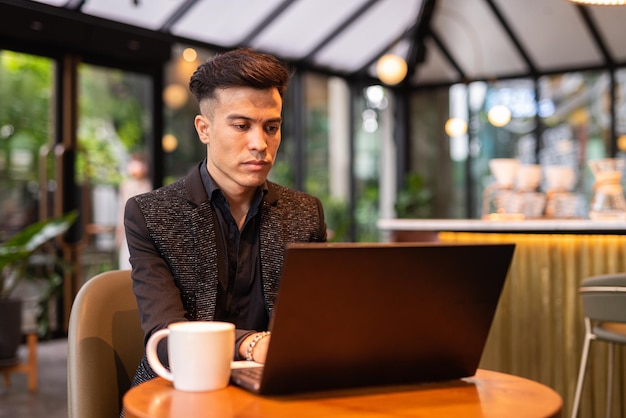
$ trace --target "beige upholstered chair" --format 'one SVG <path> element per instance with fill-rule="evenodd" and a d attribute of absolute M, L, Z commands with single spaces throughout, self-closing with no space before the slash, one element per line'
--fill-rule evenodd
<path fill-rule="evenodd" d="M 68 335 L 68 409 L 70 418 L 108 418 L 119 417 L 122 406 L 122 397 L 129 388 L 137 366 L 144 352 L 143 338 L 137 306 L 131 285 L 130 270 L 118 270 L 102 273 L 88 280 L 78 293 L 71 310 Z"/>

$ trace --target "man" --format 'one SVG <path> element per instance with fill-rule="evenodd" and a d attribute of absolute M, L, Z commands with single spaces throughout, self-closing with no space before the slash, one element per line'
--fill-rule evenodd
<path fill-rule="evenodd" d="M 282 101 L 289 77 L 286 67 L 274 57 L 247 49 L 240 49 L 215 56 L 199 67 L 190 79 L 190 89 L 198 101 L 200 112 L 194 122 L 199 139 L 206 147 L 207 157 L 183 179 L 170 185 L 128 200 L 125 210 L 125 226 L 132 267 L 133 289 L 137 299 L 146 341 L 156 331 L 174 322 L 189 320 L 218 320 L 236 323 L 236 359 L 251 359 L 263 363 L 270 337 L 267 330 L 277 294 L 286 243 L 326 241 L 326 229 L 321 202 L 315 197 L 274 184 L 266 180 L 275 159 L 281 138 Z M 144 356 L 137 370 L 133 386 L 156 376 Z M 166 347 L 162 347 L 158 355 L 166 362 Z"/>

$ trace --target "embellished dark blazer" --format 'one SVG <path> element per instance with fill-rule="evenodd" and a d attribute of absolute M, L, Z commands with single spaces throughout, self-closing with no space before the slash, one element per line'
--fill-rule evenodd
<path fill-rule="evenodd" d="M 210 202 L 200 175 L 201 163 L 184 178 L 172 184 L 127 200 L 125 211 L 125 228 L 132 266 L 133 290 L 137 298 L 142 326 L 145 336 L 144 343 L 157 330 L 167 327 L 170 323 L 186 320 L 212 320 L 215 313 L 219 277 L 228 273 L 217 267 L 223 265 L 224 255 L 217 245 L 217 225 L 214 210 Z M 261 205 L 260 246 L 261 276 L 265 306 L 270 318 L 275 304 L 286 243 L 326 241 L 326 228 L 321 202 L 313 196 L 268 182 L 268 191 Z M 144 356 L 137 370 L 133 383 L 135 385 L 156 376 Z"/>

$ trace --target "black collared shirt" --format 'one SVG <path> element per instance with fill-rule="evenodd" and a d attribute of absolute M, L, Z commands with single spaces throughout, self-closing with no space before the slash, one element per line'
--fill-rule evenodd
<path fill-rule="evenodd" d="M 243 226 L 240 231 L 231 213 L 227 199 L 208 173 L 205 160 L 200 169 L 203 182 L 212 205 L 215 210 L 218 227 L 218 245 L 225 256 L 225 264 L 218 267 L 223 271 L 228 271 L 227 280 L 221 274 L 216 303 L 215 320 L 230 322 L 235 324 L 237 329 L 244 330 L 267 330 L 269 320 L 264 302 L 261 277 L 259 243 L 261 214 L 260 210 L 263 197 L 267 191 L 266 187 L 259 187 L 254 197 Z"/>

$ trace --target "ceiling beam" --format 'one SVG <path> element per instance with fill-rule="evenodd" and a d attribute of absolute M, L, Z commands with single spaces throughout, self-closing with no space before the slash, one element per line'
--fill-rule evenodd
<path fill-rule="evenodd" d="M 64 7 L 67 9 L 71 10 L 80 11 L 84 5 L 86 1 L 87 0 L 69 0 Z"/>
<path fill-rule="evenodd" d="M 605 41 L 599 31 L 597 25 L 593 19 L 589 10 L 587 7 L 580 5 L 576 5 L 576 7 L 581 16 L 597 47 L 602 55 L 605 62 L 608 67 L 613 68 L 615 64 L 615 61 L 612 56 L 607 46 Z"/>
<path fill-rule="evenodd" d="M 84 14 L 80 12 L 41 3 L 23 1 L 18 4 L 4 0 L 0 0 L 0 43 L 29 44 L 52 51 L 78 54 L 84 57 L 104 58 L 109 61 L 118 60 L 149 67 L 155 63 L 163 63 L 170 59 L 172 40 L 160 33 Z"/>
<path fill-rule="evenodd" d="M 530 72 L 534 76 L 536 76 L 538 72 L 535 64 L 528 53 L 521 43 L 518 36 L 514 33 L 508 21 L 504 17 L 500 10 L 496 5 L 493 0 L 484 0 L 491 9 L 494 15 L 497 19 L 505 31 L 516 48 L 518 52 L 526 64 Z"/>
<path fill-rule="evenodd" d="M 445 44 L 437 32 L 432 29 L 430 31 L 430 36 L 434 43 L 436 44 L 440 51 L 448 61 L 451 66 L 456 70 L 459 76 L 459 79 L 466 83 L 467 79 L 467 75 L 461 66 L 450 52 L 449 48 Z"/>
<path fill-rule="evenodd" d="M 434 12 L 437 0 L 424 0 L 421 10 L 416 19 L 414 29 L 412 29 L 412 33 L 409 50 L 407 54 L 406 60 L 408 68 L 407 75 L 404 82 L 406 84 L 413 76 L 419 64 L 424 61 L 426 52 L 424 41 L 427 35 L 430 31 L 430 25 Z"/>
<path fill-rule="evenodd" d="M 367 73 L 368 68 L 376 62 L 380 57 L 393 48 L 393 46 L 402 40 L 408 37 L 415 29 L 416 23 L 414 25 L 402 32 L 402 34 L 394 39 L 376 52 L 372 54 L 372 56 L 362 67 L 352 73 L 354 74 L 358 74 L 362 75 Z"/>
<path fill-rule="evenodd" d="M 413 24 L 400 35 L 379 50 L 360 68 L 353 74 L 366 74 L 369 67 L 375 63 L 379 58 L 393 48 L 396 44 L 405 39 L 410 38 L 409 43 L 409 49 L 406 58 L 407 66 L 409 66 L 406 79 L 410 78 L 411 70 L 410 66 L 415 65 L 418 55 L 424 50 L 423 41 L 425 34 L 429 32 L 430 28 L 430 21 L 433 13 L 436 0 L 423 0 L 420 9 L 417 14 Z M 415 43 L 422 43 L 420 52 L 414 49 Z"/>
<path fill-rule="evenodd" d="M 285 0 L 279 5 L 270 13 L 265 18 L 260 21 L 260 23 L 249 32 L 240 43 L 241 46 L 249 46 L 256 37 L 263 31 L 281 14 L 290 6 L 297 0 Z"/>
<path fill-rule="evenodd" d="M 179 6 L 169 17 L 161 27 L 159 30 L 162 32 L 171 33 L 171 27 L 191 9 L 199 0 L 187 0 Z"/>
<path fill-rule="evenodd" d="M 340 23 L 321 41 L 300 60 L 303 62 L 309 62 L 313 60 L 314 55 L 322 49 L 333 40 L 363 14 L 380 0 L 369 0 L 363 4 L 349 16 Z"/>

